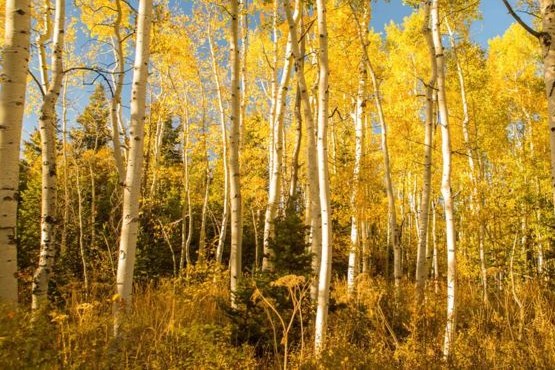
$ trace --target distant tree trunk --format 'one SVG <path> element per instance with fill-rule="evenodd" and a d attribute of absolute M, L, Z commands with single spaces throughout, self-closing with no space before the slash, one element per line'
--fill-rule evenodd
<path fill-rule="evenodd" d="M 394 276 L 396 288 L 400 285 L 400 281 L 402 276 L 401 259 L 401 249 L 399 233 L 396 217 L 395 197 L 391 175 L 391 171 L 388 142 L 387 137 L 387 126 L 384 115 L 378 81 L 373 67 L 368 54 L 367 45 L 361 38 L 363 31 L 362 27 L 366 28 L 368 26 L 359 24 L 359 37 L 363 50 L 367 70 L 370 75 L 372 83 L 375 103 L 381 128 L 381 140 L 383 155 L 385 176 L 384 176 L 387 198 L 388 198 L 389 240 L 393 247 L 394 253 Z"/>
<path fill-rule="evenodd" d="M 424 166 L 422 192 L 420 208 L 420 219 L 417 255 L 416 278 L 417 304 L 422 305 L 424 298 L 424 292 L 425 284 L 428 274 L 427 254 L 428 230 L 431 189 L 431 176 L 434 114 L 433 103 L 434 105 L 434 90 L 436 89 L 437 71 L 437 67 L 435 61 L 435 52 L 430 24 L 430 5 L 429 1 L 424 1 L 423 4 L 424 19 L 423 32 L 426 39 L 430 58 L 431 72 L 431 76 L 426 86 L 426 109 L 424 144 Z"/>
<path fill-rule="evenodd" d="M 0 300 L 7 303 L 17 304 L 18 298 L 18 284 L 16 276 L 17 268 L 16 225 L 19 178 L 19 163 L 21 135 L 24 110 L 28 64 L 29 60 L 31 15 L 30 0 L 7 0 L 5 11 L 5 42 L 2 51 L 2 78 L 0 88 L 0 162 L 2 166 L 2 174 L 0 178 Z"/>
<path fill-rule="evenodd" d="M 363 116 L 366 103 L 367 63 L 368 28 L 367 26 L 370 19 L 370 6 L 364 6 L 362 19 L 356 18 L 356 13 L 354 8 L 352 8 L 358 27 L 359 39 L 362 51 L 359 67 L 359 82 L 356 100 L 354 110 L 352 114 L 355 127 L 355 157 L 352 182 L 352 191 L 350 200 L 352 213 L 351 220 L 351 243 L 349 252 L 347 282 L 348 294 L 351 298 L 355 290 L 355 283 L 357 263 L 360 245 L 360 227 L 361 223 L 360 216 L 361 211 L 359 206 L 360 202 L 360 176 L 364 143 L 364 123 Z"/>
<path fill-rule="evenodd" d="M 451 189 L 451 147 L 448 108 L 446 99 L 444 54 L 440 31 L 439 8 L 438 0 L 432 0 L 431 14 L 432 22 L 432 31 L 438 76 L 437 80 L 438 92 L 438 102 L 440 117 L 440 122 L 442 137 L 442 160 L 443 158 L 441 191 L 444 204 L 446 238 L 447 250 L 447 320 L 444 339 L 443 354 L 445 359 L 449 358 L 455 335 L 456 311 L 456 235 L 454 221 L 453 201 Z"/>
<path fill-rule="evenodd" d="M 157 189 L 158 179 L 158 172 L 161 152 L 163 143 L 163 139 L 165 134 L 165 126 L 164 107 L 165 103 L 166 102 L 162 101 L 158 113 L 158 117 L 156 125 L 155 138 L 154 143 L 152 164 L 151 168 L 152 176 L 152 180 L 149 193 L 150 197 L 154 197 L 156 193 Z M 159 96 L 163 96 L 162 91 Z M 149 173 L 146 170 L 145 173 Z"/>
<path fill-rule="evenodd" d="M 301 101 L 301 94 L 300 89 L 298 83 L 297 84 L 295 98 L 294 113 L 296 124 L 296 137 L 294 150 L 291 161 L 291 174 L 289 188 L 289 197 L 287 203 L 287 210 L 292 209 L 296 200 L 298 191 L 297 187 L 298 187 L 299 159 L 302 141 L 302 124 Z"/>
<path fill-rule="evenodd" d="M 152 18 L 152 0 L 140 0 L 136 36 L 136 46 L 131 98 L 130 145 L 126 176 L 124 187 L 123 218 L 120 241 L 116 284 L 117 288 L 118 299 L 114 306 L 115 312 L 114 330 L 117 335 L 120 322 L 119 318 L 122 308 L 129 310 L 131 304 L 134 268 L 139 222 L 139 210 L 143 156 L 144 132 L 144 123 L 146 104 L 146 94 L 150 48 L 150 33 Z"/>
<path fill-rule="evenodd" d="M 436 223 L 436 202 L 432 201 L 432 206 L 431 204 L 432 212 L 432 228 L 431 232 L 432 236 L 432 260 L 433 270 L 434 288 L 434 292 L 437 294 L 439 291 L 439 270 L 438 253 L 437 246 Z"/>
<path fill-rule="evenodd" d="M 449 25 L 446 17 L 445 19 L 450 41 L 457 70 L 457 75 L 459 83 L 461 99 L 463 111 L 462 130 L 464 143 L 466 147 L 466 151 L 469 167 L 469 173 L 472 186 L 471 202 L 470 207 L 472 213 L 472 217 L 479 222 L 478 231 L 478 238 L 479 252 L 483 294 L 483 302 L 487 305 L 489 301 L 487 290 L 487 266 L 485 256 L 484 234 L 485 234 L 484 222 L 480 218 L 481 194 L 479 194 L 479 179 L 480 170 L 476 168 L 476 154 L 472 147 L 470 140 L 470 134 L 469 125 L 470 121 L 464 74 L 457 52 L 457 47 L 454 34 Z"/>
<path fill-rule="evenodd" d="M 311 300 L 316 301 L 317 297 L 322 241 L 322 224 L 320 203 L 319 196 L 318 157 L 316 143 L 316 132 L 313 114 L 309 97 L 309 92 L 304 73 L 304 65 L 303 61 L 305 56 L 302 50 L 302 46 L 303 40 L 300 40 L 300 46 L 299 43 L 292 43 L 292 51 L 294 55 L 296 73 L 302 100 L 303 117 L 305 122 L 306 142 L 306 147 L 308 187 L 308 193 L 307 220 L 310 227 L 310 248 L 312 255 L 312 271 L 315 276 L 311 288 Z M 286 0 L 284 3 L 286 14 L 292 38 L 298 40 L 296 24 L 291 10 L 290 1 Z M 302 6 L 301 0 L 295 4 L 300 13 Z"/>
<path fill-rule="evenodd" d="M 247 90 L 247 61 L 248 39 L 248 0 L 241 0 L 240 7 L 241 16 L 240 21 L 241 37 L 242 39 L 240 53 L 240 65 L 241 83 L 242 93 L 240 102 L 241 122 L 241 136 L 244 136 L 245 124 L 245 119 L 248 101 Z"/>
<path fill-rule="evenodd" d="M 321 354 L 326 342 L 327 321 L 329 304 L 329 292 L 331 276 L 332 248 L 332 231 L 330 201 L 327 137 L 329 95 L 328 82 L 329 75 L 328 56 L 328 39 L 325 0 L 317 0 L 317 17 L 319 40 L 319 48 L 318 105 L 318 153 L 320 193 L 320 202 L 322 221 L 322 247 L 318 291 L 317 310 L 315 322 L 315 351 L 317 355 Z"/>
<path fill-rule="evenodd" d="M 74 164 L 76 171 L 76 186 L 78 206 L 78 212 L 79 234 L 79 248 L 82 266 L 85 295 L 89 290 L 89 286 L 87 265 L 84 242 L 84 233 L 83 210 L 83 204 L 82 191 L 81 180 L 80 167 L 75 158 L 74 159 Z M 91 227 L 95 227 L 92 224 Z"/>
<path fill-rule="evenodd" d="M 216 57 L 212 40 L 210 28 L 209 27 L 208 39 L 211 58 L 212 70 L 216 85 L 218 101 L 218 106 L 220 118 L 220 123 L 222 139 L 222 160 L 224 173 L 223 206 L 222 222 L 216 252 L 216 259 L 219 264 L 222 264 L 223 251 L 227 234 L 227 226 L 229 218 L 229 212 L 230 208 L 229 201 L 229 193 L 230 187 L 229 182 L 230 178 L 229 178 L 228 147 L 228 143 L 225 113 L 218 68 L 216 61 Z M 205 105 L 204 90 L 203 91 L 203 107 Z"/>
<path fill-rule="evenodd" d="M 54 229 L 56 222 L 55 204 L 56 198 L 56 105 L 62 84 L 63 72 L 64 31 L 65 13 L 65 0 L 56 0 L 52 53 L 52 81 L 48 84 L 48 88 L 45 92 L 40 112 L 39 123 L 42 147 L 42 186 L 41 219 L 41 241 L 38 267 L 34 275 L 32 287 L 32 309 L 36 310 L 43 307 L 46 303 L 48 286 L 55 256 Z"/>
<path fill-rule="evenodd" d="M 67 251 L 67 239 L 69 219 L 70 201 L 69 183 L 68 179 L 69 173 L 68 153 L 67 140 L 68 135 L 67 126 L 67 88 L 68 80 L 66 77 L 63 82 L 62 99 L 62 135 L 63 177 L 64 205 L 62 219 L 62 228 L 60 248 L 60 256 L 64 257 Z"/>
<path fill-rule="evenodd" d="M 374 97 L 376 106 L 378 110 L 378 115 L 381 127 L 381 141 L 384 160 L 385 180 L 386 192 L 388 200 L 388 213 L 390 238 L 390 242 L 393 247 L 394 257 L 394 263 L 393 267 L 394 273 L 395 286 L 399 287 L 402 275 L 401 252 L 400 237 L 396 217 L 395 193 L 394 193 L 391 173 L 391 169 L 387 136 L 387 127 L 382 107 L 379 89 L 378 82 L 370 62 L 368 68 L 374 88 Z"/>
<path fill-rule="evenodd" d="M 179 264 L 179 270 L 182 274 L 186 263 L 188 269 L 192 264 L 190 253 L 190 248 L 193 232 L 193 218 L 191 200 L 191 195 L 189 173 L 189 129 L 190 131 L 189 115 L 187 110 L 188 102 L 185 100 L 185 116 L 182 123 L 183 146 L 183 180 L 184 196 L 182 208 L 182 237 L 181 254 Z"/>
<path fill-rule="evenodd" d="M 241 92 L 239 84 L 239 67 L 240 61 L 238 39 L 238 0 L 231 0 L 231 10 L 230 12 L 231 20 L 230 59 L 231 79 L 231 128 L 229 136 L 230 150 L 230 175 L 231 221 L 231 245 L 230 266 L 231 282 L 230 280 L 231 303 L 232 307 L 236 307 L 235 295 L 237 291 L 238 285 L 242 272 L 242 212 L 241 179 L 239 157 L 240 129 L 240 100 Z"/>
<path fill-rule="evenodd" d="M 282 180 L 282 170 L 284 141 L 283 126 L 287 95 L 293 65 L 292 48 L 293 40 L 290 30 L 285 53 L 285 60 L 280 83 L 275 99 L 277 100 L 271 105 L 275 106 L 275 114 L 271 123 L 272 136 L 273 140 L 272 151 L 272 165 L 270 175 L 269 184 L 268 203 L 265 216 L 263 250 L 263 259 L 262 270 L 272 270 L 272 265 L 273 253 L 269 246 L 271 238 L 274 238 L 274 225 L 278 210 Z M 295 25 L 298 20 L 298 12 L 294 16 Z"/>
<path fill-rule="evenodd" d="M 205 183 L 203 203 L 202 207 L 201 216 L 201 222 L 200 229 L 199 242 L 198 261 L 205 261 L 208 256 L 206 248 L 206 225 L 208 206 L 210 186 L 210 171 L 208 162 L 208 158 L 206 155 Z"/>
<path fill-rule="evenodd" d="M 123 184 L 125 180 L 125 168 L 121 150 L 120 131 L 120 121 L 121 95 L 124 82 L 125 72 L 125 67 L 123 41 L 121 34 L 122 13 L 121 0 L 115 0 L 116 10 L 116 19 L 113 26 L 114 30 L 114 34 L 112 40 L 116 62 L 113 75 L 114 91 L 110 104 L 110 116 L 114 157 L 115 162 L 120 184 Z"/>

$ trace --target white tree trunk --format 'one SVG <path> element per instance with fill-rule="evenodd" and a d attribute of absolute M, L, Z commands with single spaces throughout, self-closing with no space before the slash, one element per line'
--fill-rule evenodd
<path fill-rule="evenodd" d="M 293 43 L 297 44 L 292 37 L 291 29 L 290 28 L 285 54 L 285 61 L 283 67 L 283 71 L 275 100 L 272 106 L 275 106 L 275 113 L 271 122 L 272 138 L 272 162 L 269 185 L 268 202 L 265 217 L 263 247 L 263 257 L 262 270 L 272 270 L 273 251 L 269 247 L 270 239 L 274 238 L 274 225 L 277 214 L 280 198 L 280 194 L 283 172 L 282 174 L 284 139 L 283 130 L 283 126 L 287 95 L 293 64 L 293 58 L 292 47 Z M 298 20 L 298 11 L 294 16 L 294 23 L 296 24 Z"/>
<path fill-rule="evenodd" d="M 318 284 L 318 276 L 320 268 L 322 227 L 320 201 L 319 196 L 318 157 L 316 143 L 316 134 L 314 118 L 309 97 L 309 92 L 304 73 L 304 56 L 298 43 L 293 43 L 292 47 L 295 63 L 295 68 L 301 96 L 303 115 L 305 123 L 307 159 L 308 195 L 307 218 L 310 229 L 310 238 L 311 252 L 313 256 L 312 263 L 312 270 L 315 276 L 311 288 L 311 297 L 314 302 L 317 298 Z M 288 22 L 293 39 L 298 40 L 297 26 L 293 17 L 289 0 L 285 0 L 284 5 Z M 303 2 L 298 1 L 296 4 L 298 15 Z"/>
<path fill-rule="evenodd" d="M 136 247 L 139 224 L 139 210 L 143 155 L 144 133 L 144 123 L 146 104 L 146 94 L 150 48 L 150 33 L 152 18 L 152 0 L 141 0 L 139 5 L 138 22 L 136 34 L 136 42 L 131 99 L 130 144 L 126 175 L 124 187 L 123 218 L 120 241 L 116 284 L 118 299 L 114 305 L 115 313 L 114 331 L 118 333 L 119 317 L 122 308 L 129 309 L 131 304 Z"/>
<path fill-rule="evenodd" d="M 48 284 L 52 270 L 55 254 L 54 239 L 54 226 L 56 222 L 55 206 L 56 196 L 56 105 L 62 84 L 63 74 L 63 63 L 65 8 L 65 0 L 56 0 L 52 53 L 52 81 L 48 84 L 46 79 L 44 84 L 49 86 L 45 92 L 39 120 L 42 148 L 42 173 L 41 218 L 41 241 L 38 267 L 33 278 L 32 291 L 32 306 L 33 310 L 43 307 L 46 302 Z"/>
<path fill-rule="evenodd" d="M 227 228 L 229 217 L 229 174 L 227 129 L 225 119 L 225 111 L 224 107 L 219 74 L 213 42 L 211 34 L 210 21 L 209 22 L 209 27 L 208 38 L 212 69 L 216 85 L 218 102 L 218 107 L 220 118 L 220 123 L 222 139 L 222 158 L 224 179 L 223 200 L 223 210 L 221 226 L 216 253 L 216 259 L 218 263 L 222 263 L 223 252 L 227 233 Z M 204 100 L 204 90 L 203 92 L 203 102 Z"/>
<path fill-rule="evenodd" d="M 473 150 L 470 140 L 470 134 L 469 125 L 470 121 L 468 103 L 466 95 L 466 86 L 462 66 L 458 57 L 457 48 L 454 34 L 449 25 L 446 17 L 446 24 L 457 70 L 457 75 L 459 83 L 463 113 L 462 128 L 463 138 L 466 149 L 469 167 L 469 174 L 471 182 L 473 186 L 470 207 L 472 213 L 472 217 L 476 219 L 479 223 L 477 233 L 479 249 L 480 265 L 483 294 L 483 302 L 487 305 L 489 301 L 487 290 L 487 271 L 486 254 L 484 241 L 485 233 L 485 228 L 484 223 L 480 218 L 480 208 L 483 202 L 479 189 L 480 170 L 476 168 L 475 150 Z"/>
<path fill-rule="evenodd" d="M 183 275 L 184 268 L 186 263 L 188 269 L 192 263 L 190 253 L 190 248 L 193 232 L 193 220 L 190 185 L 189 172 L 189 135 L 190 127 L 188 110 L 187 107 L 188 103 L 185 99 L 185 112 L 182 124 L 183 156 L 183 188 L 184 192 L 183 196 L 182 215 L 182 237 L 181 254 L 179 264 L 179 270 Z"/>
<path fill-rule="evenodd" d="M 17 304 L 18 296 L 18 285 L 16 276 L 17 268 L 16 223 L 19 177 L 19 158 L 23 115 L 24 110 L 30 40 L 30 21 L 31 17 L 30 0 L 7 0 L 5 11 L 5 39 L 2 54 L 2 80 L 0 90 L 0 161 L 3 170 L 0 179 L 0 300 L 6 302 Z"/>
<path fill-rule="evenodd" d="M 238 25 L 238 0 L 231 0 L 231 8 L 230 12 L 231 18 L 230 59 L 231 79 L 231 129 L 229 134 L 230 152 L 230 187 L 231 209 L 231 229 L 230 280 L 231 303 L 232 307 L 236 307 L 235 295 L 237 291 L 238 285 L 242 272 L 242 211 L 241 180 L 239 156 L 240 132 L 241 123 L 240 120 L 240 99 L 241 93 L 239 81 L 240 77 L 239 65 L 240 63 L 240 52 L 238 42 L 239 38 Z"/>
<path fill-rule="evenodd" d="M 241 40 L 242 38 L 240 53 L 240 72 L 242 93 L 240 101 L 241 127 L 241 136 L 244 136 L 246 111 L 248 102 L 247 89 L 247 60 L 248 38 L 249 29 L 248 28 L 248 0 L 241 0 L 240 5 L 240 10 L 241 14 L 240 18 Z"/>
<path fill-rule="evenodd" d="M 116 19 L 113 26 L 114 30 L 114 34 L 112 40 L 112 45 L 114 49 L 114 54 L 116 63 L 112 80 L 113 80 L 114 88 L 113 96 L 110 102 L 110 116 L 114 158 L 120 183 L 123 184 L 125 180 L 125 168 L 121 150 L 120 131 L 119 125 L 120 119 L 121 97 L 125 74 L 124 50 L 121 33 L 122 13 L 121 0 L 115 0 L 116 10 Z"/>
<path fill-rule="evenodd" d="M 318 287 L 317 310 L 315 324 L 315 351 L 318 356 L 324 348 L 326 340 L 328 310 L 329 306 L 329 292 L 331 276 L 332 248 L 332 228 L 331 219 L 328 157 L 327 134 L 329 95 L 328 81 L 329 77 L 328 54 L 328 41 L 325 0 L 317 0 L 317 17 L 319 40 L 319 49 L 318 53 L 319 59 L 318 94 L 318 147 L 317 145 L 319 167 L 318 174 L 320 186 L 320 203 L 322 223 L 322 247 Z"/>
<path fill-rule="evenodd" d="M 456 294 L 456 235 L 454 221 L 453 199 L 451 189 L 451 147 L 448 108 L 446 99 L 444 51 L 441 39 L 438 0 L 433 0 L 431 9 L 432 27 L 432 32 L 434 45 L 437 70 L 438 101 L 442 139 L 442 158 L 443 160 L 441 190 L 444 206 L 447 253 L 447 320 L 444 339 L 443 354 L 446 359 L 450 356 L 455 334 Z"/>
<path fill-rule="evenodd" d="M 424 164 L 422 193 L 420 207 L 420 219 L 417 254 L 416 277 L 417 304 L 422 304 L 424 297 L 424 292 L 425 284 L 429 270 L 427 261 L 428 226 L 431 190 L 431 177 L 433 134 L 434 114 L 433 103 L 434 105 L 434 91 L 436 88 L 437 72 L 437 68 L 435 60 L 435 53 L 431 29 L 430 28 L 430 3 L 424 0 L 423 5 L 424 19 L 423 32 L 426 39 L 430 58 L 431 70 L 431 76 L 426 86 L 426 109 L 424 143 Z"/>
<path fill-rule="evenodd" d="M 353 189 L 350 200 L 352 212 L 351 221 L 351 242 L 348 261 L 347 288 L 349 297 L 354 295 L 357 263 L 360 245 L 360 233 L 359 229 L 361 222 L 359 215 L 361 212 L 359 205 L 360 189 L 360 176 L 362 161 L 364 142 L 364 123 L 363 116 L 366 103 L 367 61 L 368 29 L 368 23 L 370 19 L 370 8 L 365 6 L 361 19 L 357 18 L 354 8 L 353 9 L 358 26 L 359 39 L 362 51 L 359 69 L 359 82 L 354 112 L 352 114 L 355 127 L 355 159 L 353 173 Z"/>

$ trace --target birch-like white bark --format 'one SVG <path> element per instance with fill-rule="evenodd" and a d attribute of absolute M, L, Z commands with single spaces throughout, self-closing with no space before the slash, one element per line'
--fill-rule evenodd
<path fill-rule="evenodd" d="M 188 108 L 188 102 L 185 98 L 185 104 L 184 115 L 182 124 L 183 158 L 183 193 L 182 218 L 182 229 L 181 252 L 179 264 L 179 270 L 182 275 L 186 264 L 188 269 L 192 265 L 190 249 L 193 233 L 193 219 L 189 173 L 189 142 L 190 126 Z"/>
<path fill-rule="evenodd" d="M 5 39 L 2 51 L 2 75 L 0 91 L 0 161 L 3 169 L 0 178 L 0 300 L 6 303 L 18 304 L 18 284 L 16 276 L 17 268 L 16 226 L 19 179 L 19 159 L 22 125 L 24 110 L 30 43 L 30 23 L 31 17 L 30 0 L 7 0 L 5 11 Z"/>
<path fill-rule="evenodd" d="M 226 240 L 230 206 L 229 203 L 229 171 L 228 148 L 228 143 L 225 113 L 222 94 L 219 74 L 219 70 L 217 65 L 215 51 L 211 34 L 211 26 L 209 21 L 209 27 L 208 38 L 211 61 L 212 71 L 216 85 L 216 89 L 218 102 L 218 108 L 220 120 L 221 135 L 222 141 L 222 156 L 224 183 L 223 196 L 223 209 L 221 225 L 219 237 L 216 252 L 216 259 L 218 263 L 222 263 L 223 252 Z M 203 93 L 203 100 L 204 98 L 204 91 Z"/>
<path fill-rule="evenodd" d="M 357 262 L 359 254 L 360 244 L 360 227 L 361 221 L 359 216 L 361 212 L 359 205 L 360 189 L 360 176 L 364 143 L 364 122 L 363 117 L 366 101 L 367 63 L 368 28 L 367 26 L 370 19 L 370 7 L 365 5 L 362 18 L 355 17 L 358 24 L 359 41 L 360 41 L 362 50 L 359 68 L 359 81 L 357 95 L 354 110 L 352 114 L 355 128 L 355 158 L 353 172 L 353 189 L 350 200 L 352 216 L 351 217 L 351 242 L 348 261 L 347 286 L 348 296 L 352 297 L 355 291 L 355 285 Z"/>
<path fill-rule="evenodd" d="M 56 223 L 56 216 L 55 209 L 57 180 L 56 167 L 56 105 L 60 92 L 63 76 L 64 23 L 65 19 L 65 0 L 56 0 L 55 17 L 53 33 L 53 39 L 51 67 L 51 81 L 45 80 L 44 86 L 48 86 L 45 92 L 40 112 L 39 123 L 42 151 L 41 155 L 42 163 L 41 224 L 41 236 L 39 260 L 38 267 L 34 274 L 32 288 L 32 309 L 36 310 L 46 305 L 48 284 L 52 270 L 55 256 L 54 237 L 54 227 Z M 39 47 L 39 52 L 45 52 L 45 48 Z M 40 60 L 46 60 L 45 54 Z M 46 66 L 41 70 L 46 71 Z"/>
<path fill-rule="evenodd" d="M 463 69 L 458 56 L 457 47 L 454 34 L 446 18 L 446 26 L 449 34 L 449 38 L 457 70 L 463 113 L 462 128 L 463 138 L 466 149 L 469 168 L 469 174 L 472 186 L 472 194 L 470 207 L 472 212 L 472 217 L 476 218 L 479 222 L 478 231 L 478 239 L 480 263 L 480 268 L 483 292 L 482 293 L 483 301 L 486 306 L 489 302 L 487 288 L 488 284 L 487 277 L 487 269 L 485 245 L 484 241 L 485 235 L 485 224 L 479 218 L 481 205 L 483 201 L 479 192 L 479 184 L 480 170 L 476 168 L 476 154 L 471 145 L 469 125 L 470 121 L 469 110 L 466 92 L 466 86 Z"/>
<path fill-rule="evenodd" d="M 136 35 L 136 42 L 131 99 L 130 144 L 126 175 L 124 186 L 123 218 L 120 241 L 116 285 L 118 299 L 114 304 L 115 313 L 114 330 L 117 335 L 120 322 L 119 318 L 122 308 L 129 310 L 131 306 L 133 279 L 135 259 L 139 222 L 139 210 L 143 157 L 144 135 L 144 124 L 146 105 L 146 94 L 150 48 L 150 33 L 152 18 L 152 0 L 141 0 L 139 6 L 138 21 Z"/>
<path fill-rule="evenodd" d="M 445 359 L 449 358 L 454 340 L 455 333 L 456 313 L 456 238 L 454 219 L 453 199 L 451 188 L 451 146 L 448 107 L 446 97 L 444 52 L 441 38 L 439 12 L 439 0 L 432 0 L 431 12 L 432 26 L 432 31 L 437 71 L 438 102 L 442 140 L 442 157 L 443 161 L 442 170 L 441 192 L 444 205 L 445 224 L 447 251 L 447 321 L 445 331 L 443 349 L 443 354 Z"/>
<path fill-rule="evenodd" d="M 320 188 L 320 203 L 322 223 L 322 247 L 318 287 L 317 308 L 315 323 L 315 351 L 317 355 L 321 354 L 326 342 L 327 323 L 329 304 L 329 292 L 331 276 L 332 248 L 332 233 L 329 178 L 327 134 L 329 97 L 329 90 L 328 83 L 329 75 L 328 52 L 328 38 L 326 16 L 326 7 L 325 0 L 316 0 L 319 43 L 318 57 L 319 61 L 318 92 L 318 143 L 317 147 L 319 168 L 318 173 Z"/>
<path fill-rule="evenodd" d="M 241 123 L 240 120 L 240 98 L 241 94 L 240 83 L 240 60 L 238 20 L 238 0 L 231 0 L 230 14 L 231 18 L 230 59 L 231 81 L 231 114 L 230 118 L 231 124 L 229 136 L 230 150 L 230 161 L 229 165 L 230 175 L 231 222 L 231 229 L 230 280 L 231 306 L 236 308 L 236 294 L 238 285 L 242 272 L 242 213 L 241 178 L 239 156 L 240 132 Z"/>
<path fill-rule="evenodd" d="M 307 174 L 308 179 L 307 214 L 307 223 L 310 227 L 310 249 L 313 256 L 312 261 L 312 270 L 315 276 L 311 286 L 311 298 L 314 302 L 317 298 L 318 284 L 318 276 L 320 268 L 321 248 L 321 233 L 322 227 L 319 194 L 318 159 L 316 140 L 316 132 L 313 113 L 309 96 L 309 92 L 304 73 L 304 54 L 301 47 L 298 43 L 293 43 L 292 50 L 294 57 L 294 65 L 301 96 L 303 116 L 305 122 L 306 142 Z M 293 39 L 299 40 L 298 36 L 297 27 L 291 9 L 290 0 L 285 0 L 284 5 L 288 22 Z M 302 5 L 302 1 L 297 1 L 296 5 L 299 15 Z"/>
<path fill-rule="evenodd" d="M 420 221 L 418 237 L 416 276 L 417 303 L 422 305 L 424 298 L 424 292 L 425 284 L 428 274 L 427 252 L 429 214 L 431 191 L 431 176 L 432 156 L 434 111 L 433 107 L 434 101 L 434 91 L 436 88 L 437 72 L 437 68 L 435 60 L 435 52 L 430 24 L 430 1 L 423 1 L 423 7 L 424 17 L 423 32 L 427 45 L 430 58 L 431 71 L 431 75 L 425 87 L 426 91 L 426 101 L 425 110 L 426 114 L 425 121 L 424 146 L 424 164 L 421 201 L 420 206 Z"/>
<path fill-rule="evenodd" d="M 112 78 L 114 86 L 114 92 L 110 104 L 110 114 L 111 128 L 114 158 L 120 183 L 123 184 L 125 180 L 125 168 L 122 154 L 119 123 L 120 123 L 121 96 L 124 82 L 125 73 L 123 39 L 121 35 L 122 11 L 121 0 L 115 0 L 116 12 L 116 18 L 114 22 L 113 29 L 112 45 L 114 49 L 114 55 L 116 64 L 113 71 Z"/>
<path fill-rule="evenodd" d="M 273 106 L 275 106 L 275 112 L 271 126 L 273 142 L 272 149 L 272 165 L 270 175 L 268 198 L 268 202 L 265 217 L 263 243 L 263 257 L 262 270 L 272 270 L 273 252 L 270 247 L 270 241 L 275 235 L 274 225 L 278 209 L 283 173 L 282 174 L 284 140 L 283 129 L 287 95 L 292 70 L 293 62 L 292 44 L 294 43 L 290 28 L 285 53 L 285 61 L 283 67 L 283 71 Z M 298 13 L 295 13 L 294 18 L 295 25 L 298 20 Z"/>

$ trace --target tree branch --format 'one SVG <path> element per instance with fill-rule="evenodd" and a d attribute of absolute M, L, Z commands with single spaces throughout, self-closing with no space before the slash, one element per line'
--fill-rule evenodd
<path fill-rule="evenodd" d="M 541 33 L 533 29 L 524 22 L 520 17 L 520 16 L 515 13 L 508 1 L 509 0 L 502 0 L 506 7 L 508 11 L 515 20 L 528 32 L 535 37 L 539 39 L 541 37 Z"/>
<path fill-rule="evenodd" d="M 29 68 L 28 71 L 28 72 L 31 76 L 37 85 L 40 92 L 43 97 L 45 96 L 45 92 L 42 87 L 42 85 L 37 78 Z"/>

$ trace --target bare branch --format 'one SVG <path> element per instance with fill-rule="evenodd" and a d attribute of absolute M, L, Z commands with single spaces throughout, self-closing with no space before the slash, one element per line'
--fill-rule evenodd
<path fill-rule="evenodd" d="M 524 22 L 520 17 L 512 8 L 508 1 L 509 0 L 502 0 L 506 7 L 508 11 L 515 20 L 528 32 L 535 37 L 539 39 L 541 37 L 541 33 L 533 29 Z"/>

